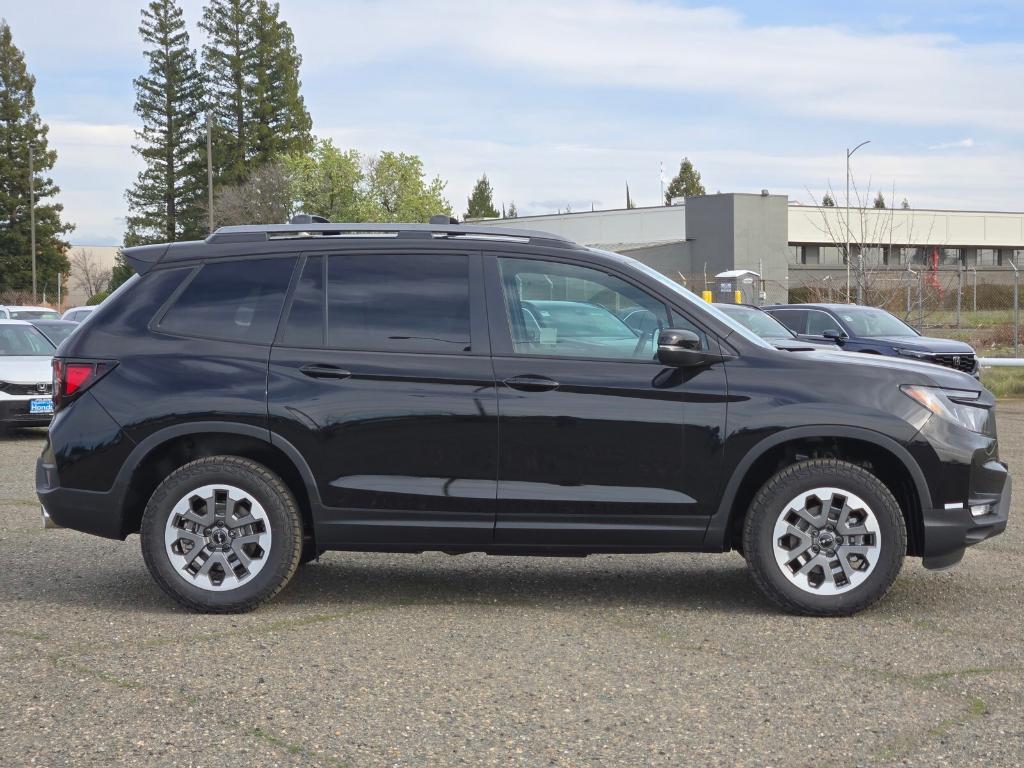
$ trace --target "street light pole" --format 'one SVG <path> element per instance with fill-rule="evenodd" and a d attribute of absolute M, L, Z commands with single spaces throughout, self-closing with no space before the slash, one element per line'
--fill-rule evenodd
<path fill-rule="evenodd" d="M 29 180 L 30 202 L 30 245 L 31 259 L 33 303 L 37 303 L 37 274 L 36 251 L 36 235 L 34 203 L 34 178 L 33 155 L 33 146 L 30 142 L 28 149 L 29 153 Z"/>
<path fill-rule="evenodd" d="M 207 171 L 208 193 L 208 211 L 209 233 L 212 234 L 214 230 L 213 189 L 212 148 L 212 139 L 210 115 L 207 111 L 206 118 L 206 151 Z"/>
<path fill-rule="evenodd" d="M 847 286 L 847 301 L 849 304 L 851 289 L 850 281 L 851 259 L 850 202 L 850 158 L 859 148 L 870 143 L 870 139 L 859 144 L 852 149 L 847 148 L 846 153 L 846 236 Z M 861 304 L 863 300 L 863 286 L 862 253 L 859 253 L 858 260 L 857 303 Z"/>

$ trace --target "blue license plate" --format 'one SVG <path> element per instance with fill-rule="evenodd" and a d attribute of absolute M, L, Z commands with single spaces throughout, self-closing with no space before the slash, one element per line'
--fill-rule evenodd
<path fill-rule="evenodd" d="M 29 414 L 53 414 L 53 401 L 49 398 L 45 399 L 34 399 L 29 401 Z"/>

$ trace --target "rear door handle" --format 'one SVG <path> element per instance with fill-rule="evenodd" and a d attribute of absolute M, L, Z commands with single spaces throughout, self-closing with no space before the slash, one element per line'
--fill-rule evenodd
<path fill-rule="evenodd" d="M 527 374 L 512 377 L 504 380 L 504 384 L 509 387 L 520 391 L 531 392 L 538 392 L 551 391 L 556 389 L 560 386 L 558 382 L 546 377 Z"/>
<path fill-rule="evenodd" d="M 315 378 L 347 379 L 351 377 L 351 372 L 334 366 L 326 365 L 311 364 L 300 367 L 299 371 L 308 377 Z"/>

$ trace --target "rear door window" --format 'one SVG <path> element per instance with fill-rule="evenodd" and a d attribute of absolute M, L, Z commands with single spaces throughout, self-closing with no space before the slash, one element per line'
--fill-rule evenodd
<path fill-rule="evenodd" d="M 463 353 L 471 351 L 470 292 L 469 256 L 460 254 L 353 254 L 330 256 L 328 267 L 327 296 L 327 346 L 336 349 L 436 353 Z"/>
<path fill-rule="evenodd" d="M 269 345 L 275 333 L 295 262 L 295 257 L 239 260 L 203 265 L 159 322 L 159 330 L 182 335 L 222 339 Z"/>
<path fill-rule="evenodd" d="M 800 334 L 806 334 L 806 323 L 807 311 L 794 309 L 780 309 L 778 310 L 771 310 L 770 314 L 795 333 Z"/>

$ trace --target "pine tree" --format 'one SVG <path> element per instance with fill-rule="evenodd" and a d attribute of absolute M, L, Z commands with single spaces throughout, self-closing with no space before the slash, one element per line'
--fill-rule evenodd
<path fill-rule="evenodd" d="M 111 271 L 111 275 L 108 290 L 112 292 L 131 277 L 134 273 L 134 271 L 125 259 L 121 250 L 118 250 L 115 258 L 113 267 Z"/>
<path fill-rule="evenodd" d="M 126 195 L 130 211 L 124 240 L 126 245 L 200 238 L 204 236 L 205 161 L 201 120 L 203 85 L 181 11 L 175 0 L 153 0 L 143 10 L 139 32 L 146 45 L 145 56 L 149 63 L 148 71 L 134 80 L 136 95 L 135 111 L 143 121 L 143 128 L 135 133 L 138 143 L 132 147 L 145 161 L 146 166 Z"/>
<path fill-rule="evenodd" d="M 281 159 L 286 154 L 310 151 L 313 147 L 312 122 L 300 92 L 299 70 L 301 62 L 290 26 L 279 17 L 279 4 L 268 0 L 208 0 L 200 25 L 209 38 L 203 49 L 203 66 L 214 125 L 214 164 L 219 184 L 235 185 L 242 183 L 251 171 Z"/>
<path fill-rule="evenodd" d="M 513 200 L 509 205 L 509 206 L 506 212 L 506 218 L 517 218 L 518 214 L 516 205 Z"/>
<path fill-rule="evenodd" d="M 31 290 L 32 283 L 30 217 L 29 152 L 32 147 L 35 198 L 37 285 L 39 293 L 55 293 L 58 274 L 65 274 L 71 269 L 66 253 L 69 245 L 64 238 L 75 227 L 61 220 L 62 205 L 53 201 L 59 190 L 47 173 L 56 165 L 57 153 L 48 148 L 48 128 L 35 111 L 34 88 L 36 79 L 28 73 L 23 53 L 14 44 L 10 26 L 0 18 L 0 290 Z"/>
<path fill-rule="evenodd" d="M 467 201 L 468 207 L 464 218 L 468 219 L 497 218 L 498 212 L 494 205 L 492 188 L 485 172 L 476 183 Z"/>
<path fill-rule="evenodd" d="M 906 197 L 904 197 L 901 203 L 901 209 L 902 209 L 906 210 L 911 208 L 909 201 Z"/>
<path fill-rule="evenodd" d="M 251 143 L 252 117 L 251 98 L 253 87 L 252 65 L 256 44 L 256 37 L 254 33 L 255 0 L 209 0 L 199 25 L 209 38 L 203 48 L 203 73 L 206 81 L 208 108 L 212 116 L 213 163 L 218 182 L 228 184 L 243 182 L 249 169 L 248 160 Z"/>
<path fill-rule="evenodd" d="M 254 77 L 252 98 L 253 126 L 250 167 L 262 167 L 286 154 L 310 151 L 313 147 L 312 122 L 300 91 L 299 69 L 303 57 L 298 53 L 290 26 L 279 18 L 279 3 L 257 0 L 255 11 L 255 43 L 252 69 Z"/>
<path fill-rule="evenodd" d="M 821 203 L 822 207 L 836 207 L 835 201 L 830 193 L 826 192 L 823 197 Z"/>
<path fill-rule="evenodd" d="M 637 207 L 635 201 L 631 197 L 629 187 L 627 182 L 626 187 L 626 209 L 634 209 Z"/>
<path fill-rule="evenodd" d="M 874 199 L 873 204 L 874 209 L 886 209 L 886 202 L 883 194 L 879 191 Z"/>
<path fill-rule="evenodd" d="M 673 198 L 694 196 L 707 194 L 701 182 L 701 174 L 695 170 L 691 161 L 684 157 L 680 165 L 680 170 L 670 183 L 665 194 L 665 204 L 670 205 Z"/>

